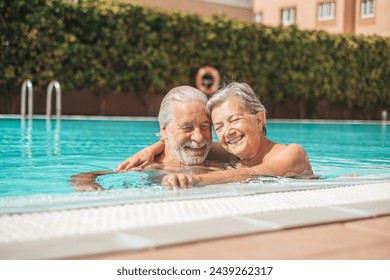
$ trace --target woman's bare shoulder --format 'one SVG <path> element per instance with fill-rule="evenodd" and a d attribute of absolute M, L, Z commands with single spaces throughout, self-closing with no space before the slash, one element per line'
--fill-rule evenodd
<path fill-rule="evenodd" d="M 283 162 L 288 165 L 304 164 L 308 166 L 310 166 L 308 156 L 306 152 L 303 147 L 298 144 L 292 143 L 294 144 L 289 144 L 287 145 L 277 153 L 275 154 L 274 159 L 280 162 Z"/>
<path fill-rule="evenodd" d="M 301 156 L 305 156 L 306 154 L 306 152 L 302 146 L 298 144 L 293 143 L 291 144 L 286 144 L 284 148 L 279 152 L 283 153 L 287 153 L 291 155 Z"/>

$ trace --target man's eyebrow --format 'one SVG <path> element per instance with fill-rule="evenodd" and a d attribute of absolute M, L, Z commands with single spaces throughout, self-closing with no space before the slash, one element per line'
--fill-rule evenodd
<path fill-rule="evenodd" d="M 185 122 L 181 123 L 178 123 L 177 126 L 180 127 L 188 126 L 192 126 L 195 125 L 191 122 Z"/>
<path fill-rule="evenodd" d="M 192 127 L 196 125 L 197 124 L 195 124 L 192 122 L 182 122 L 184 123 L 179 123 L 178 122 L 177 127 L 181 128 L 182 127 Z M 203 122 L 199 124 L 203 125 L 204 124 L 211 125 L 211 123 L 208 119 L 207 121 L 203 121 Z"/>

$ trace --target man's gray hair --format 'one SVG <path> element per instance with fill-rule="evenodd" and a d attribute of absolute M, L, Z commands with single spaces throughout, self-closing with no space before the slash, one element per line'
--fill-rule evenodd
<path fill-rule="evenodd" d="M 266 132 L 266 110 L 264 106 L 260 101 L 253 90 L 248 84 L 244 83 L 233 82 L 221 88 L 211 97 L 207 103 L 206 107 L 206 111 L 207 115 L 211 118 L 211 113 L 213 108 L 225 102 L 228 98 L 235 97 L 239 99 L 244 109 L 250 113 L 254 115 L 260 112 L 264 112 L 264 135 Z"/>
<path fill-rule="evenodd" d="M 173 113 L 173 107 L 176 102 L 181 103 L 191 102 L 196 101 L 204 103 L 206 107 L 207 97 L 204 93 L 197 89 L 193 87 L 189 86 L 180 86 L 172 89 L 168 92 L 162 101 L 158 117 L 158 120 L 161 128 L 165 128 L 174 118 Z"/>

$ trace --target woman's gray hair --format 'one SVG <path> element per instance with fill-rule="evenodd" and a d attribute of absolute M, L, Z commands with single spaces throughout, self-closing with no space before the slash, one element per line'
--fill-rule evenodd
<path fill-rule="evenodd" d="M 189 86 L 180 86 L 172 89 L 168 92 L 162 101 L 158 117 L 158 120 L 161 128 L 165 128 L 174 118 L 173 113 L 173 107 L 175 102 L 180 103 L 184 103 L 196 101 L 204 103 L 206 107 L 207 97 L 204 93 L 197 89 L 193 87 Z"/>
<path fill-rule="evenodd" d="M 248 84 L 244 83 L 233 82 L 219 89 L 209 100 L 206 105 L 206 111 L 207 115 L 211 118 L 211 113 L 214 108 L 215 107 L 225 102 L 228 98 L 235 97 L 239 99 L 244 109 L 250 113 L 254 115 L 260 112 L 264 112 L 264 134 L 266 134 L 266 110 L 264 106 L 260 101 L 253 90 Z"/>

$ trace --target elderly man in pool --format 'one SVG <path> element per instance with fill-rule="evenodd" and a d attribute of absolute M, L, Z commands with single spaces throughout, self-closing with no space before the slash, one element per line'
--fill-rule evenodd
<path fill-rule="evenodd" d="M 195 88 L 188 86 L 181 86 L 171 89 L 164 98 L 161 104 L 158 118 L 160 126 L 160 133 L 161 141 L 154 145 L 157 146 L 160 154 L 154 158 L 154 154 L 150 160 L 144 160 L 138 156 L 131 157 L 127 160 L 117 167 L 117 171 L 126 171 L 135 166 L 142 164 L 132 170 L 149 169 L 163 169 L 169 172 L 191 172 L 197 174 L 224 169 L 224 165 L 213 161 L 205 161 L 210 149 L 212 140 L 210 119 L 206 114 L 205 109 L 207 98 L 202 92 Z M 83 191 L 102 189 L 95 181 L 96 177 L 102 175 L 112 173 L 112 171 L 97 171 L 91 172 L 83 173 L 72 176 L 72 183 L 76 190 Z"/>
<path fill-rule="evenodd" d="M 234 169 L 217 171 L 204 174 L 185 174 L 181 173 L 166 175 L 162 180 L 163 185 L 169 188 L 188 187 L 195 185 L 204 185 L 240 181 L 255 176 L 263 175 L 270 176 L 299 177 L 309 178 L 313 177 L 312 169 L 306 153 L 302 147 L 296 144 L 279 144 L 271 141 L 266 137 L 265 114 L 265 109 L 252 90 L 247 84 L 239 83 L 232 83 L 215 93 L 207 103 L 206 110 L 211 117 L 219 142 L 214 144 L 211 150 L 214 159 L 232 162 Z M 164 149 L 162 142 L 145 149 L 118 166 L 118 171 L 130 168 L 144 161 L 149 161 Z M 221 146 L 226 152 L 221 153 Z"/>
<path fill-rule="evenodd" d="M 131 157 L 117 167 L 116 171 L 126 171 L 136 166 L 141 163 L 140 167 L 154 168 L 156 163 L 162 163 L 165 170 L 170 168 L 171 163 L 175 169 L 178 165 L 203 165 L 208 166 L 211 162 L 204 162 L 210 150 L 212 138 L 211 129 L 211 123 L 209 118 L 206 114 L 205 108 L 208 100 L 205 94 L 195 88 L 188 86 L 181 86 L 175 88 L 168 92 L 161 103 L 158 118 L 160 126 L 160 134 L 161 142 L 156 143 L 159 154 L 155 157 L 151 156 L 144 161 L 140 161 L 141 157 L 135 156 Z"/>

